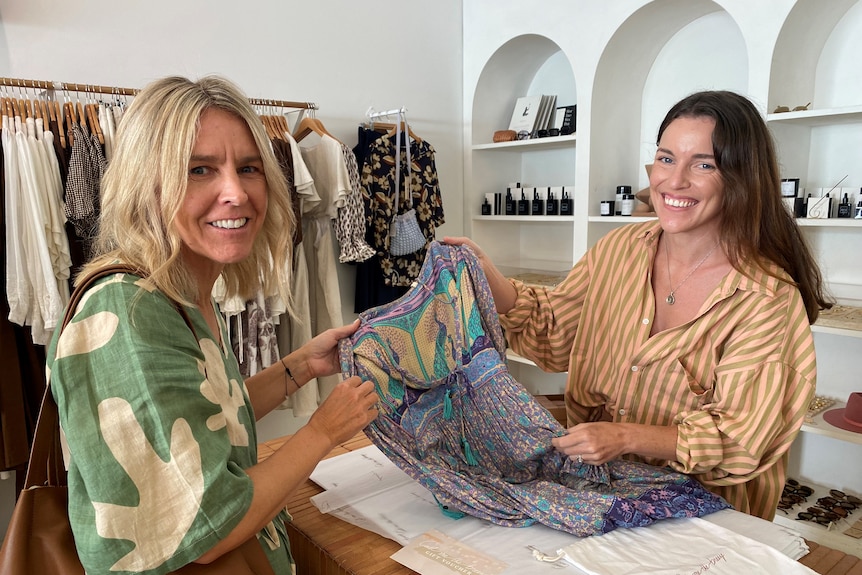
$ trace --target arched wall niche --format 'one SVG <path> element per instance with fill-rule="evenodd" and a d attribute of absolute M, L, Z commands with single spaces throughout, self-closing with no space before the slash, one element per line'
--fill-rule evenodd
<path fill-rule="evenodd" d="M 667 107 L 675 101 L 696 89 L 717 88 L 744 91 L 748 84 L 740 86 L 740 70 L 747 71 L 748 65 L 744 40 L 737 24 L 721 6 L 709 0 L 657 0 L 646 5 L 631 15 L 618 29 L 608 43 L 599 60 L 592 92 L 590 147 L 590 192 L 603 199 L 619 184 L 639 186 L 645 182 L 643 163 L 646 147 L 654 146 L 654 133 L 661 118 L 644 118 L 644 111 Z M 709 59 L 700 65 L 709 68 L 716 79 L 711 86 L 702 86 L 702 78 L 688 83 L 677 68 L 679 58 L 691 57 L 695 53 L 708 54 Z M 672 93 L 646 89 L 650 75 L 672 72 L 677 74 Z M 722 50 L 716 50 L 709 37 L 691 33 L 690 28 L 708 29 L 704 22 L 718 23 L 725 31 Z M 668 45 L 673 45 L 677 35 L 687 35 L 687 54 L 662 54 Z M 727 42 L 733 42 L 733 50 L 725 49 Z M 665 65 L 667 70 L 657 69 Z M 734 80 L 726 79 L 731 74 Z M 713 30 L 710 34 L 721 34 Z"/>
<path fill-rule="evenodd" d="M 541 90 L 541 86 L 534 85 L 534 81 L 539 73 L 549 62 L 559 69 L 561 61 L 564 69 L 560 72 L 569 77 L 572 83 L 571 92 L 575 91 L 573 70 L 567 58 L 560 59 L 561 47 L 552 40 L 544 36 L 533 34 L 526 34 L 511 39 L 498 48 L 487 62 L 479 76 L 473 98 L 472 119 L 472 138 L 473 144 L 491 143 L 494 131 L 508 128 L 515 100 L 519 97 L 528 95 L 531 88 Z"/>
<path fill-rule="evenodd" d="M 837 25 L 855 4 L 854 12 L 859 10 L 859 0 L 832 0 L 825 2 L 818 0 L 798 0 L 789 13 L 782 27 L 773 52 L 769 88 L 768 111 L 772 111 L 778 106 L 787 106 L 791 108 L 812 102 L 812 107 L 832 107 L 837 104 L 831 102 L 814 102 L 818 96 L 815 90 L 817 73 L 823 49 Z M 859 98 L 857 94 L 853 101 L 858 102 Z"/>

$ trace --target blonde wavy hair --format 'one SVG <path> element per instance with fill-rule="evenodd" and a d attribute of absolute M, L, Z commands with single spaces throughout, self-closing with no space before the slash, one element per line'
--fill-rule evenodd
<path fill-rule="evenodd" d="M 289 278 L 292 265 L 292 238 L 296 223 L 291 206 L 288 185 L 263 125 L 242 91 L 230 81 L 218 76 L 207 76 L 195 82 L 183 77 L 168 77 L 154 81 L 138 93 L 119 125 L 114 153 L 101 184 L 101 210 L 98 233 L 95 244 L 96 256 L 83 267 L 75 281 L 80 280 L 90 272 L 118 260 L 136 268 L 167 296 L 186 305 L 194 305 L 198 292 L 195 278 L 185 267 L 181 253 L 182 242 L 174 222 L 186 196 L 189 162 L 197 138 L 202 112 L 213 107 L 232 113 L 247 124 L 261 155 L 268 189 L 268 205 L 263 225 L 256 238 L 250 256 L 240 262 L 226 265 L 222 272 L 227 295 L 248 299 L 262 289 L 265 295 L 279 295 L 290 310 Z"/>

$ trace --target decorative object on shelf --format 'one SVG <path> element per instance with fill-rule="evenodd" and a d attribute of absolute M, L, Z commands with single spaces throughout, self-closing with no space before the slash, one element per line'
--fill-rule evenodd
<path fill-rule="evenodd" d="M 559 214 L 564 216 L 568 216 L 573 215 L 573 199 L 568 196 L 567 192 L 564 187 L 562 191 L 560 202 L 560 209 Z"/>
<path fill-rule="evenodd" d="M 862 392 L 852 392 L 848 398 L 846 407 L 830 410 L 823 413 L 823 417 L 826 422 L 834 426 L 844 430 L 856 433 L 862 433 Z"/>
<path fill-rule="evenodd" d="M 548 198 L 545 205 L 545 215 L 558 215 L 559 211 L 559 199 L 554 196 L 553 190 L 550 186 L 548 189 Z"/>
<path fill-rule="evenodd" d="M 816 325 L 823 327 L 828 327 L 852 330 L 862 331 L 862 308 L 843 305 L 835 305 L 830 309 L 820 311 Z"/>
<path fill-rule="evenodd" d="M 800 179 L 798 178 L 782 178 L 781 183 L 781 196 L 785 198 L 794 198 L 798 195 Z"/>
<path fill-rule="evenodd" d="M 545 215 L 545 199 L 541 197 L 538 188 L 534 188 L 533 194 L 533 198 L 531 202 L 531 215 Z"/>
<path fill-rule="evenodd" d="M 792 110 L 788 106 L 780 105 L 773 110 L 773 113 L 784 113 L 789 112 Z M 809 109 L 811 102 L 810 102 L 805 105 L 795 106 L 792 111 L 805 111 Z"/>
<path fill-rule="evenodd" d="M 517 202 L 517 215 L 522 216 L 530 214 L 530 205 L 529 201 L 526 196 L 524 188 L 520 188 L 520 198 Z"/>
<path fill-rule="evenodd" d="M 615 200 L 606 200 L 600 202 L 600 216 L 611 216 L 615 215 Z"/>
<path fill-rule="evenodd" d="M 822 219 L 832 217 L 832 198 L 831 194 L 849 175 L 848 173 L 832 187 L 828 190 L 821 188 L 821 195 L 817 198 L 809 198 L 807 202 L 807 217 L 814 219 Z"/>
<path fill-rule="evenodd" d="M 493 137 L 493 142 L 497 143 L 513 141 L 517 140 L 517 132 L 513 130 L 499 130 L 494 132 Z"/>
<path fill-rule="evenodd" d="M 505 201 L 505 215 L 517 215 L 517 207 L 516 202 L 512 194 L 511 188 L 507 188 L 506 196 Z"/>
<path fill-rule="evenodd" d="M 635 200 L 635 196 L 631 192 L 630 186 L 624 186 L 629 188 L 628 192 L 623 194 L 622 199 L 622 204 L 620 212 L 622 216 L 632 216 L 634 208 Z"/>
<path fill-rule="evenodd" d="M 626 194 L 631 194 L 631 186 L 621 185 L 616 187 L 615 199 L 614 204 L 614 215 L 622 215 L 622 208 L 624 196 Z"/>
<path fill-rule="evenodd" d="M 836 400 L 835 399 L 823 396 L 814 396 L 809 403 L 806 416 L 807 418 L 811 418 L 825 409 L 830 407 L 835 404 Z"/>
<path fill-rule="evenodd" d="M 518 280 L 525 284 L 540 287 L 554 287 L 564 280 L 567 275 L 566 272 L 555 273 L 551 272 L 524 272 L 506 276 L 510 279 Z"/>
<path fill-rule="evenodd" d="M 838 206 L 837 218 L 851 218 L 853 214 L 852 204 L 848 196 L 848 193 L 844 193 Z"/>
<path fill-rule="evenodd" d="M 518 133 L 518 139 L 527 139 L 539 137 L 539 132 L 543 131 L 543 136 L 548 136 L 548 128 L 555 110 L 556 95 L 535 95 L 518 98 L 513 111 L 508 130 Z M 526 133 L 526 137 L 522 138 L 520 133 Z"/>
<path fill-rule="evenodd" d="M 559 135 L 568 135 L 576 133 L 576 115 L 577 105 L 571 105 L 567 106 L 557 107 L 556 112 L 558 121 Z"/>

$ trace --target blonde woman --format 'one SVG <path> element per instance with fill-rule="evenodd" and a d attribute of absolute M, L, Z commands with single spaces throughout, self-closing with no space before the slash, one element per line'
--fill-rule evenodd
<path fill-rule="evenodd" d="M 69 447 L 69 512 L 79 556 L 88 573 L 126 572 L 164 574 L 194 562 L 209 563 L 252 538 L 257 539 L 276 573 L 290 573 L 292 562 L 284 524 L 286 499 L 334 445 L 352 436 L 376 417 L 374 385 L 354 377 L 342 382 L 297 433 L 265 462 L 257 463 L 255 423 L 311 378 L 339 372 L 335 343 L 357 329 L 355 325 L 329 330 L 244 382 L 210 291 L 221 275 L 230 295 L 249 296 L 259 289 L 287 300 L 293 218 L 286 184 L 263 127 L 246 98 L 232 83 L 214 76 L 194 82 L 174 76 L 153 82 L 138 94 L 119 127 L 114 155 L 103 181 L 97 254 L 77 278 L 115 262 L 129 265 L 135 272 L 110 275 L 89 288 L 69 325 L 48 349 L 51 384 Z"/>

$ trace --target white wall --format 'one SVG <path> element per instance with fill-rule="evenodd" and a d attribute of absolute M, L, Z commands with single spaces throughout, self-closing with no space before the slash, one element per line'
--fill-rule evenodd
<path fill-rule="evenodd" d="M 440 0 L 432 4 L 381 0 L 359 3 L 343 0 L 317 0 L 313 2 L 205 0 L 110 2 L 106 0 L 0 0 L 0 76 L 72 83 L 139 88 L 157 77 L 176 74 L 194 78 L 216 72 L 237 82 L 250 97 L 315 102 L 319 107 L 318 116 L 333 135 L 350 146 L 355 145 L 357 126 L 370 106 L 380 111 L 406 106 L 412 128 L 434 146 L 446 220 L 437 236 L 462 234 L 462 15 L 461 0 Z M 290 433 L 302 422 L 292 417 L 290 410 L 272 413 L 259 423 L 261 441 Z M 353 267 L 341 265 L 340 274 L 345 324 L 353 319 Z M 0 481 L 0 532 L 5 532 L 14 491 L 14 480 Z"/>

